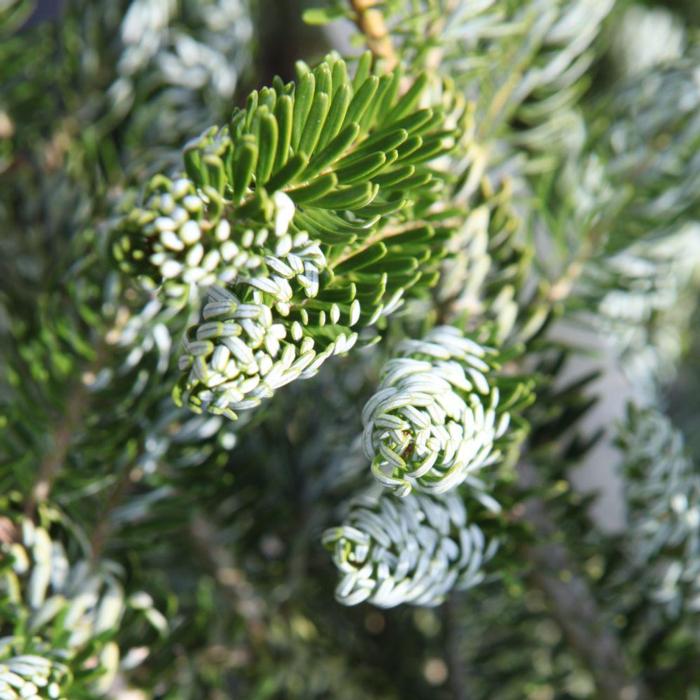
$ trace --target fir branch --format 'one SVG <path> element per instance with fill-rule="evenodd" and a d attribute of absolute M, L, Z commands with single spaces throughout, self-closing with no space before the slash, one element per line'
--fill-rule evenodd
<path fill-rule="evenodd" d="M 0 694 L 3 698 L 54 697 L 103 697 L 108 691 L 117 672 L 122 647 L 114 638 L 128 608 L 146 610 L 151 622 L 163 628 L 168 626 L 162 615 L 151 609 L 152 601 L 146 594 L 127 601 L 121 581 L 123 570 L 113 562 L 102 562 L 96 566 L 84 560 L 77 561 L 70 556 L 70 532 L 54 526 L 48 531 L 31 520 L 19 516 L 13 524 L 13 544 L 0 543 L 0 608 L 4 634 L 11 631 L 11 636 L 6 636 L 0 649 Z M 32 626 L 26 628 L 28 618 Z"/>
<path fill-rule="evenodd" d="M 477 472 L 501 461 L 504 453 L 521 442 L 524 434 L 516 413 L 532 399 L 528 383 L 498 376 L 502 364 L 493 348 L 484 347 L 452 326 L 434 327 L 422 340 L 404 340 L 396 347 L 396 356 L 383 366 L 377 391 L 363 409 L 363 447 L 375 477 L 383 486 L 404 497 L 413 490 L 442 495 L 455 488 Z"/>
<path fill-rule="evenodd" d="M 498 547 L 497 539 L 487 539 L 479 527 L 471 521 L 461 497 L 455 493 L 437 495 L 427 494 L 411 494 L 400 498 L 389 492 L 379 492 L 369 489 L 348 504 L 348 513 L 342 525 L 329 528 L 322 535 L 322 543 L 330 551 L 341 578 L 336 588 L 336 599 L 344 605 L 354 605 L 366 601 L 384 609 L 404 604 L 431 606 L 441 604 L 452 589 L 466 590 L 480 583 L 484 576 L 482 565 L 493 557 Z"/>
<path fill-rule="evenodd" d="M 185 148 L 185 172 L 173 170 L 173 147 L 227 111 L 249 55 L 249 0 L 125 0 L 123 18 L 87 0 L 76 0 L 66 21 L 47 32 L 27 26 L 1 48 L 9 138 L 0 144 L 0 171 L 11 174 L 0 217 L 11 235 L 3 255 L 18 290 L 1 294 L 0 333 L 14 341 L 7 376 L 0 381 L 6 492 L 19 508 L 49 520 L 55 503 L 66 517 L 90 528 L 95 558 L 111 547 L 129 564 L 129 589 L 147 578 L 157 595 L 162 584 L 176 617 L 172 635 L 139 675 L 125 657 L 123 686 L 99 693 L 201 697 L 432 697 L 436 691 L 420 685 L 420 651 L 439 645 L 450 676 L 442 690 L 456 700 L 555 696 L 666 700 L 697 691 L 695 567 L 680 569 L 698 545 L 695 473 L 690 489 L 659 479 L 657 468 L 677 464 L 653 445 L 625 476 L 631 517 L 624 539 L 584 532 L 583 499 L 573 495 L 563 512 L 548 491 L 590 441 L 565 440 L 584 412 L 587 378 L 548 395 L 566 352 L 550 354 L 544 324 L 565 313 L 622 311 L 645 345 L 679 346 L 675 254 L 649 274 L 650 251 L 631 250 L 632 240 L 662 239 L 697 212 L 697 59 L 641 74 L 625 91 L 590 69 L 597 56 L 605 56 L 596 40 L 613 0 L 334 0 L 314 21 L 354 19 L 368 47 L 352 78 L 334 53 L 314 70 L 299 64 L 296 82 L 255 91 L 223 128 L 209 130 Z M 16 657 L 61 653 L 85 621 L 96 648 L 79 645 L 81 673 L 95 671 L 99 646 L 89 614 L 90 587 L 68 597 L 61 579 L 72 569 L 79 588 L 85 580 L 72 555 L 85 540 L 60 536 L 69 568 L 42 537 L 0 515 L 0 598 L 19 589 L 31 602 L 1 601 L 0 697 L 55 695 L 46 683 L 60 657 L 29 668 L 43 684 L 23 682 L 27 668 Z M 381 388 L 406 405 L 406 416 L 383 399 L 368 415 L 367 446 L 384 485 L 417 491 L 400 500 L 390 489 L 352 505 L 347 521 L 323 537 L 345 577 L 337 598 L 342 602 L 435 605 L 445 601 L 440 635 L 437 615 L 351 614 L 331 605 L 308 541 L 344 490 L 359 485 L 364 463 L 319 467 L 330 445 L 340 445 L 375 381 L 382 353 L 436 320 L 495 348 L 500 368 L 478 356 L 400 357 L 411 377 L 396 374 Z M 185 339 L 177 398 L 194 410 L 245 417 L 286 383 L 313 376 L 332 354 L 345 354 L 357 343 L 388 340 L 331 366 L 310 390 L 277 397 L 275 414 L 260 407 L 237 447 L 237 467 L 222 471 L 237 440 L 223 416 L 190 416 L 171 407 L 172 351 L 190 317 L 203 312 Z M 141 277 L 155 294 L 117 341 L 92 365 L 107 318 L 140 302 L 92 262 L 98 258 L 78 256 L 63 243 L 79 231 L 89 230 L 89 250 L 109 244 L 122 271 Z M 501 569 L 506 580 L 515 567 L 530 573 L 525 587 L 479 588 L 467 601 L 449 592 L 482 584 L 503 523 L 494 514 L 516 500 L 512 517 L 518 521 Z M 139 205 L 128 194 L 119 210 L 126 213 L 106 242 L 94 220 L 129 183 L 128 173 L 158 172 Z M 523 417 L 522 432 L 491 437 L 498 416 L 521 417 L 507 389 L 530 378 L 543 378 L 540 403 Z M 71 308 L 54 303 L 31 312 L 42 289 L 54 297 L 40 270 L 60 272 L 52 253 L 70 252 Z M 639 553 L 651 519 L 673 569 L 636 559 L 631 578 L 624 554 Z M 511 481 L 520 450 L 553 440 L 563 458 L 555 474 L 527 453 Z M 188 539 L 200 566 L 180 561 L 176 541 L 153 544 L 152 534 L 175 528 Z M 137 658 L 149 653 L 129 620 L 114 629 L 121 649 L 135 637 Z M 669 623 L 667 597 L 690 592 L 689 606 L 672 607 L 684 623 Z M 517 201 L 479 182 L 514 178 Z M 596 95 L 614 92 L 597 117 L 586 86 L 596 80 Z M 550 268 L 535 243 L 566 251 Z M 31 649 L 35 629 L 52 631 L 44 650 Z M 522 446 L 526 416 L 535 428 L 532 446 Z M 473 423 L 482 442 L 457 430 Z M 62 697 L 94 696 L 72 686 Z M 309 431 L 297 419 L 309 404 Z M 10 0 L 10 14 L 32 0 Z"/>

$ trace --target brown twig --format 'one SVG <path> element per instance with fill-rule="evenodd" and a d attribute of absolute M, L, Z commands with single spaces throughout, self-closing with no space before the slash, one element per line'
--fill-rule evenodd
<path fill-rule="evenodd" d="M 52 433 L 52 450 L 46 453 L 40 464 L 35 483 L 25 503 L 24 512 L 26 516 L 32 517 L 38 504 L 45 502 L 48 498 L 54 481 L 68 454 L 74 435 L 78 429 L 89 399 L 89 394 L 84 382 L 79 379 L 68 399 L 64 413 Z"/>
<path fill-rule="evenodd" d="M 525 502 L 521 518 L 532 530 L 537 542 L 524 546 L 524 552 L 532 567 L 531 580 L 545 595 L 550 611 L 572 648 L 587 666 L 596 683 L 597 697 L 603 700 L 650 700 L 651 696 L 640 680 L 633 677 L 628 671 L 619 641 L 602 614 L 584 576 L 580 571 L 564 543 L 556 541 L 557 527 L 548 512 L 546 504 L 541 497 L 532 497 Z M 520 487 L 529 490 L 540 486 L 539 473 L 529 461 L 521 461 L 517 468 Z"/>
<path fill-rule="evenodd" d="M 364 34 L 368 48 L 376 58 L 384 61 L 386 72 L 391 71 L 398 63 L 398 58 L 381 10 L 377 9 L 378 0 L 350 0 L 350 4 L 355 13 L 355 22 L 359 30 Z"/>
<path fill-rule="evenodd" d="M 18 540 L 18 529 L 11 519 L 5 516 L 0 516 L 0 544 L 10 545 Z"/>
<path fill-rule="evenodd" d="M 118 475 L 117 479 L 107 500 L 101 511 L 99 520 L 90 539 L 90 550 L 93 560 L 97 561 L 103 552 L 109 536 L 113 530 L 113 525 L 110 519 L 117 507 L 121 504 L 125 497 L 130 491 L 133 484 L 132 475 L 133 464 L 129 463 L 122 468 Z"/>
<path fill-rule="evenodd" d="M 443 607 L 443 620 L 445 627 L 445 641 L 446 659 L 449 673 L 448 678 L 453 700 L 468 700 L 469 696 L 466 681 L 467 675 L 464 660 L 460 650 L 459 639 L 459 629 L 456 621 L 459 598 L 455 592 L 451 592 L 448 596 Z"/>
<path fill-rule="evenodd" d="M 431 223 L 421 220 L 414 220 L 409 222 L 393 225 L 389 225 L 379 228 L 374 235 L 369 236 L 363 241 L 362 246 L 346 248 L 340 256 L 331 260 L 331 266 L 335 267 L 370 248 L 374 244 L 399 235 L 412 231 L 427 227 Z"/>
<path fill-rule="evenodd" d="M 108 347 L 104 338 L 98 341 L 95 355 L 87 367 L 83 366 L 71 389 L 62 414 L 51 432 L 51 445 L 40 463 L 36 479 L 24 505 L 24 514 L 30 518 L 34 516 L 37 505 L 47 501 L 56 478 L 67 458 L 73 441 L 83 424 L 83 420 L 90 403 L 90 383 L 103 366 L 108 355 Z"/>

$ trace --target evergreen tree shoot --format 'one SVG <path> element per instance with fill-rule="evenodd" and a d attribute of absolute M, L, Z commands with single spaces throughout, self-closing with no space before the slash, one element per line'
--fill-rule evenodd
<path fill-rule="evenodd" d="M 700 312 L 700 21 L 694 2 L 636 3 L 626 0 L 331 0 L 305 3 L 267 0 L 0 0 L 0 700 L 211 700 L 240 699 L 434 700 L 700 700 Z"/>

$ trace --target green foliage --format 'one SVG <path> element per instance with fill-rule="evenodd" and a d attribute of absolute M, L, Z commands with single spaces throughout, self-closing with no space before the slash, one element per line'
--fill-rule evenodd
<path fill-rule="evenodd" d="M 669 615 L 678 616 L 685 610 L 697 610 L 700 603 L 698 596 L 698 532 L 700 485 L 695 466 L 685 451 L 682 436 L 662 413 L 648 409 L 643 411 L 631 410 L 618 438 L 620 445 L 626 453 L 623 464 L 630 524 L 634 534 L 630 549 L 631 564 L 640 574 L 650 576 L 649 593 L 651 600 L 666 607 Z"/>
<path fill-rule="evenodd" d="M 447 152 L 452 132 L 440 130 L 441 111 L 416 108 L 425 80 L 420 78 L 401 98 L 397 94 L 401 76 L 399 72 L 379 77 L 370 73 L 371 54 L 363 56 L 351 81 L 344 61 L 332 54 L 314 69 L 297 64 L 298 81 L 251 93 L 245 109 L 235 112 L 228 126 L 210 130 L 183 150 L 187 176 L 172 182 L 157 175 L 151 182 L 146 208 L 133 210 L 114 228 L 113 254 L 126 272 L 145 275 L 152 285 L 163 282 L 168 294 L 183 298 L 189 285 L 207 286 L 215 281 L 231 283 L 231 292 L 214 293 L 203 309 L 203 322 L 189 333 L 180 367 L 189 372 L 176 389 L 175 400 L 198 412 L 204 409 L 236 420 L 238 411 L 251 408 L 293 379 L 311 377 L 329 355 L 346 352 L 357 340 L 357 331 L 394 311 L 403 295 L 418 283 L 431 285 L 439 256 L 436 248 L 452 231 L 438 224 L 445 214 L 431 211 L 438 175 L 425 163 Z"/>
<path fill-rule="evenodd" d="M 606 116 L 600 120 L 608 127 L 600 137 L 600 150 L 609 166 L 607 172 L 612 186 L 624 191 L 629 201 L 615 231 L 609 250 L 615 250 L 626 245 L 631 238 L 669 235 L 681 222 L 698 219 L 698 203 L 700 124 L 698 109 L 700 102 L 700 88 L 697 82 L 697 48 L 688 51 L 688 56 L 669 65 L 662 65 L 647 74 L 632 77 L 616 95 L 602 104 Z"/>
<path fill-rule="evenodd" d="M 229 698 L 532 699 L 699 698 L 697 505 L 692 404 L 699 262 L 697 239 L 698 52 L 693 29 L 655 36 L 647 30 L 661 16 L 626 2 L 590 0 L 330 2 L 303 15 L 314 26 L 345 18 L 361 30 L 352 40 L 376 52 L 286 65 L 288 7 L 260 0 L 66 2 L 61 21 L 30 19 L 32 2 L 0 2 L 0 484 L 8 499 L 0 524 L 0 696 L 188 700 Z M 579 492 L 573 470 L 619 462 L 627 526 L 609 534 L 596 495 Z M 611 459 L 613 401 L 634 400 Z M 685 385 L 671 385 L 680 366 Z"/>
<path fill-rule="evenodd" d="M 420 255 L 431 249 L 426 245 L 412 248 L 410 239 L 382 244 L 378 232 L 388 221 L 412 221 L 429 213 L 431 184 L 437 175 L 425 163 L 448 151 L 451 131 L 440 131 L 441 113 L 430 108 L 414 111 L 421 93 L 417 89 L 398 99 L 399 73 L 379 77 L 369 73 L 370 54 L 364 56 L 353 81 L 349 78 L 345 62 L 332 54 L 313 70 L 299 62 L 297 83 L 278 84 L 249 95 L 246 108 L 235 112 L 228 126 L 209 130 L 186 146 L 183 157 L 191 186 L 174 192 L 175 202 L 154 198 L 143 212 L 136 210 L 115 230 L 115 257 L 129 274 L 144 274 L 156 284 L 181 275 L 184 284 L 211 284 L 210 278 L 199 272 L 182 275 L 182 264 L 194 268 L 203 248 L 202 268 L 224 282 L 235 280 L 243 271 L 268 275 L 264 257 L 274 249 L 260 233 L 261 227 L 275 227 L 277 236 L 282 235 L 275 220 L 281 208 L 274 201 L 275 192 L 285 192 L 295 206 L 292 232 L 306 231 L 310 239 L 322 246 L 328 258 L 329 278 L 323 286 L 336 293 L 354 283 L 363 289 L 387 284 L 387 270 L 405 285 L 386 288 L 386 295 L 414 284 Z M 205 201 L 191 204 L 190 216 L 201 221 L 199 237 L 191 233 L 177 204 L 196 189 Z M 245 239 L 252 236 L 254 257 L 246 256 L 234 260 L 214 255 L 229 238 L 235 246 L 246 248 Z M 369 320 L 379 307 L 379 301 L 358 290 L 349 295 L 370 302 L 362 315 Z M 229 223 L 232 232 L 223 239 L 216 227 L 221 218 Z M 150 188 L 173 188 L 157 177 Z M 425 240 L 435 238 L 435 230 L 427 225 Z M 167 260 L 181 261 L 179 269 Z M 185 188 L 185 180 L 179 180 L 177 188 Z M 172 224 L 164 219 L 174 212 Z"/>
<path fill-rule="evenodd" d="M 384 485 L 405 496 L 413 490 L 439 494 L 452 489 L 480 470 L 502 460 L 501 447 L 509 442 L 517 444 L 523 437 L 523 422 L 510 414 L 526 405 L 530 398 L 528 386 L 515 378 L 497 377 L 498 360 L 493 349 L 483 347 L 450 327 L 435 327 L 423 340 L 405 340 L 397 346 L 397 357 L 384 365 L 377 393 L 366 403 L 363 413 L 365 455 L 371 460 L 373 474 Z"/>
<path fill-rule="evenodd" d="M 0 612 L 3 638 L 0 667 L 0 688 L 7 697 L 86 698 L 104 694 L 112 684 L 118 669 L 120 650 L 113 640 L 128 607 L 147 608 L 148 617 L 164 631 L 168 624 L 151 606 L 151 599 L 126 601 L 119 578 L 123 577 L 119 567 L 107 561 L 96 563 L 88 559 L 69 561 L 62 542 L 51 538 L 48 532 L 28 519 L 2 515 L 2 554 L 0 576 Z"/>
<path fill-rule="evenodd" d="M 401 499 L 385 494 L 370 494 L 359 497 L 349 504 L 349 512 L 342 526 L 325 530 L 323 540 L 342 576 L 336 590 L 336 598 L 345 605 L 354 605 L 367 600 L 380 607 L 391 607 L 404 603 L 429 606 L 440 604 L 451 589 L 464 590 L 478 584 L 483 578 L 482 566 L 493 556 L 497 547 L 496 540 L 488 542 L 479 527 L 468 522 L 466 509 L 461 499 L 453 495 L 441 498 L 424 495 L 410 495 Z"/>
<path fill-rule="evenodd" d="M 443 262 L 437 294 L 438 301 L 460 318 L 465 318 L 468 328 L 483 320 L 494 325 L 493 331 L 499 344 L 507 340 L 527 340 L 539 330 L 544 319 L 540 309 L 524 302 L 525 284 L 533 256 L 523 241 L 524 223 L 515 210 L 512 186 L 506 179 L 496 192 L 488 179 L 483 179 L 473 197 L 469 212 L 448 245 L 450 253 Z M 470 317 L 476 320 L 469 324 Z"/>

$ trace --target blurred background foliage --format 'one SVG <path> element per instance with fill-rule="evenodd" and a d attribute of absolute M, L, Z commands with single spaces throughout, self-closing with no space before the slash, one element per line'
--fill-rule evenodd
<path fill-rule="evenodd" d="M 685 229 L 698 218 L 698 129 L 700 74 L 697 45 L 700 11 L 695 0 L 662 3 L 548 2 L 527 2 L 528 20 L 514 19 L 519 2 L 386 2 L 384 8 L 405 62 L 434 76 L 429 90 L 456 113 L 468 103 L 465 143 L 453 158 L 452 198 L 469 206 L 471 218 L 434 294 L 470 325 L 487 319 L 501 339 L 510 336 L 533 352 L 526 370 L 538 378 L 538 401 L 529 408 L 529 455 L 541 477 L 523 489 L 509 468 L 495 487 L 502 513 L 484 511 L 480 527 L 504 538 L 482 584 L 434 608 L 341 607 L 333 598 L 337 574 L 319 540 L 368 471 L 358 445 L 361 407 L 377 388 L 380 367 L 400 337 L 420 334 L 435 298 L 416 299 L 386 330 L 387 344 L 331 360 L 318 377 L 286 388 L 263 411 L 234 425 L 219 416 L 197 416 L 173 406 L 170 395 L 185 317 L 124 278 L 107 263 L 106 232 L 117 213 L 130 210 L 148 176 L 181 166 L 181 147 L 211 124 L 222 124 L 253 88 L 293 78 L 295 60 L 313 64 L 330 49 L 351 51 L 352 22 L 323 28 L 300 19 L 311 4 L 295 0 L 66 0 L 52 3 L 0 0 L 0 521 L 0 543 L 15 546 L 20 513 L 33 518 L 60 547 L 37 549 L 36 560 L 63 549 L 72 568 L 91 558 L 119 579 L 119 657 L 110 656 L 114 640 L 94 631 L 89 650 L 54 629 L 58 661 L 74 669 L 69 698 L 173 699 L 274 698 L 558 699 L 608 697 L 596 685 L 594 652 L 582 652 L 538 583 L 534 534 L 518 518 L 533 491 L 545 501 L 557 528 L 552 540 L 572 551 L 606 623 L 621 641 L 630 675 L 644 680 L 653 698 L 700 698 L 697 618 L 698 506 L 700 336 L 697 332 L 697 230 Z M 594 445 L 611 423 L 622 426 L 610 474 L 618 463 L 629 526 L 611 533 L 591 494 L 572 487 L 571 470 L 590 460 Z M 7 638 L 33 639 L 26 617 L 55 592 L 69 602 L 86 591 L 52 581 L 33 602 L 0 607 L 0 683 L 13 672 L 6 659 L 42 650 L 30 645 L 8 651 Z M 543 296 L 556 302 L 572 255 L 605 226 L 611 233 L 595 250 L 571 299 L 538 315 Z M 611 380 L 610 359 L 628 378 L 624 396 L 642 407 L 626 416 L 605 407 Z M 568 51 L 569 75 L 558 74 L 555 59 Z M 567 333 L 567 324 L 588 329 L 585 343 Z M 460 24 L 471 9 L 478 20 L 461 36 Z M 13 578 L 4 549 L 3 594 Z M 579 356 L 593 357 L 594 372 L 581 373 Z M 636 488 L 654 466 L 654 490 Z M 91 674 L 98 656 L 112 675 Z M 655 83 L 638 78 L 661 63 Z M 575 428 L 585 416 L 594 416 L 592 430 Z M 20 543 L 28 551 L 37 546 L 30 533 Z M 509 79 L 519 86 L 505 99 Z"/>

